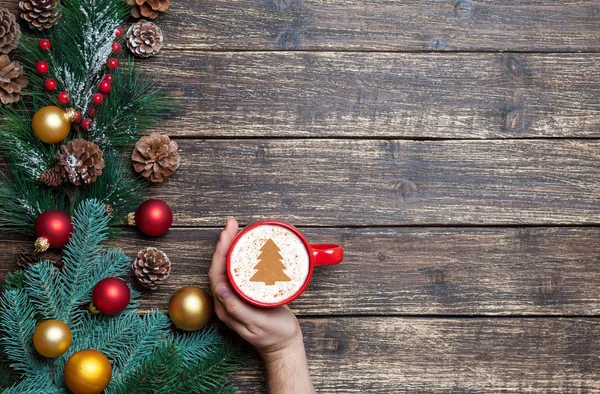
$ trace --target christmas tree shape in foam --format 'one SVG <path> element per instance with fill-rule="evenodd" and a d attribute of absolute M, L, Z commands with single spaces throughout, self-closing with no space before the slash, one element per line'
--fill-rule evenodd
<path fill-rule="evenodd" d="M 267 285 L 273 285 L 277 282 L 288 282 L 292 280 L 284 273 L 286 266 L 280 261 L 284 259 L 279 252 L 280 250 L 273 240 L 269 238 L 261 249 L 261 253 L 258 257 L 259 263 L 253 268 L 258 271 L 250 278 L 250 281 L 257 282 L 263 282 Z"/>

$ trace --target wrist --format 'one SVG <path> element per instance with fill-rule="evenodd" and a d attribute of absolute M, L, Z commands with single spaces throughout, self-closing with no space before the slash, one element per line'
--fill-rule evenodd
<path fill-rule="evenodd" d="M 266 365 L 275 364 L 285 360 L 294 360 L 300 355 L 305 357 L 303 338 L 301 332 L 300 332 L 287 341 L 278 345 L 258 350 Z"/>

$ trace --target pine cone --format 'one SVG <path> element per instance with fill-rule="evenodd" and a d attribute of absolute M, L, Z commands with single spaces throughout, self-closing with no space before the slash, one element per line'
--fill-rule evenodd
<path fill-rule="evenodd" d="M 19 101 L 21 97 L 21 90 L 28 85 L 28 81 L 23 76 L 23 68 L 19 62 L 15 61 L 11 61 L 7 55 L 0 55 L 0 101 L 4 104 L 10 104 Z"/>
<path fill-rule="evenodd" d="M 67 145 L 62 145 L 60 150 L 55 154 L 58 161 L 57 167 L 60 169 L 63 180 L 67 180 L 77 186 L 92 183 L 101 175 L 105 166 L 103 158 L 103 153 L 98 145 L 92 142 L 81 139 L 77 139 L 69 142 Z"/>
<path fill-rule="evenodd" d="M 57 1 L 55 0 L 25 0 L 19 2 L 19 8 L 23 11 L 21 14 L 21 18 L 28 22 L 29 26 L 33 29 L 42 30 L 52 27 L 59 17 L 59 15 L 56 9 Z"/>
<path fill-rule="evenodd" d="M 21 269 L 27 269 L 31 265 L 35 264 L 41 261 L 45 260 L 49 261 L 58 268 L 62 268 L 62 260 L 60 255 L 57 255 L 50 252 L 39 253 L 37 254 L 32 251 L 21 250 L 21 251 L 16 261 L 17 266 Z"/>
<path fill-rule="evenodd" d="M 156 248 L 149 247 L 139 251 L 137 256 L 132 265 L 132 269 L 136 277 L 141 285 L 155 291 L 160 283 L 168 278 L 171 268 L 171 262 L 165 253 Z"/>
<path fill-rule="evenodd" d="M 58 186 L 62 184 L 64 180 L 60 166 L 54 166 L 56 167 L 44 171 L 40 177 L 40 181 L 44 184 L 48 186 Z"/>
<path fill-rule="evenodd" d="M 159 16 L 160 12 L 164 12 L 168 9 L 170 4 L 170 0 L 127 0 L 128 5 L 133 5 L 133 8 L 131 10 L 131 14 L 134 18 L 138 18 L 145 17 L 151 19 L 155 19 Z"/>
<path fill-rule="evenodd" d="M 153 182 L 163 182 L 165 178 L 169 177 L 179 167 L 180 161 L 180 156 L 177 151 L 179 145 L 174 141 L 170 141 L 168 136 L 157 133 L 151 133 L 150 136 L 144 136 L 136 143 L 132 155 L 132 159 L 135 171 L 139 173 L 146 178 Z"/>
<path fill-rule="evenodd" d="M 127 32 L 127 46 L 133 54 L 142 57 L 149 57 L 157 54 L 161 48 L 163 40 L 163 34 L 160 28 L 154 23 L 145 20 L 141 20 L 138 22 L 131 25 Z"/>
<path fill-rule="evenodd" d="M 18 42 L 20 35 L 20 28 L 18 24 L 15 17 L 8 9 L 4 8 L 0 8 L 0 53 L 7 54 L 11 51 L 18 46 Z"/>

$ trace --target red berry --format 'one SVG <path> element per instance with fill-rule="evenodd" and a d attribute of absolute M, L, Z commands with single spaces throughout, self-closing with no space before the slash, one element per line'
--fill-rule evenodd
<path fill-rule="evenodd" d="M 112 44 L 112 51 L 114 54 L 118 54 L 122 51 L 122 47 L 120 43 L 116 42 Z"/>
<path fill-rule="evenodd" d="M 94 93 L 92 96 L 92 102 L 96 105 L 101 105 L 104 99 L 104 97 L 99 93 Z"/>
<path fill-rule="evenodd" d="M 48 51 L 51 47 L 51 42 L 47 39 L 41 39 L 39 42 L 39 49 L 43 51 Z"/>
<path fill-rule="evenodd" d="M 65 105 L 69 103 L 70 97 L 68 93 L 63 91 L 58 94 L 58 100 L 61 104 Z"/>
<path fill-rule="evenodd" d="M 104 80 L 110 83 L 112 83 L 114 81 L 114 77 L 110 74 L 106 74 L 104 78 Z"/>
<path fill-rule="evenodd" d="M 124 35 L 124 31 L 121 27 L 117 27 L 115 31 L 115 36 L 116 38 L 120 38 Z"/>
<path fill-rule="evenodd" d="M 57 88 L 57 84 L 55 80 L 53 79 L 47 79 L 45 82 L 45 89 L 49 91 L 53 91 Z"/>
<path fill-rule="evenodd" d="M 78 111 L 76 111 L 76 116 L 75 120 L 71 123 L 73 123 L 77 124 L 81 122 L 81 113 Z"/>
<path fill-rule="evenodd" d="M 82 128 L 87 131 L 88 130 L 92 127 L 92 121 L 93 120 L 85 118 L 87 119 L 83 119 L 81 125 Z"/>
<path fill-rule="evenodd" d="M 118 60 L 114 58 L 109 58 L 107 62 L 108 67 L 112 70 L 118 68 L 119 64 Z"/>
<path fill-rule="evenodd" d="M 105 93 L 109 93 L 111 88 L 111 85 L 109 81 L 105 80 L 99 84 L 99 88 L 100 92 Z"/>
<path fill-rule="evenodd" d="M 41 61 L 36 64 L 36 71 L 41 74 L 44 74 L 48 72 L 49 67 L 47 63 L 43 61 Z"/>
<path fill-rule="evenodd" d="M 96 108 L 92 107 L 89 107 L 87 112 L 90 117 L 95 117 L 97 112 Z"/>

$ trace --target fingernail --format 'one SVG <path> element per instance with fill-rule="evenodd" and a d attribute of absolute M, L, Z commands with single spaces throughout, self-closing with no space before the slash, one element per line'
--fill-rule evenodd
<path fill-rule="evenodd" d="M 223 285 L 216 289 L 216 293 L 219 298 L 222 299 L 227 298 L 225 297 L 229 296 L 230 292 L 227 286 Z"/>

